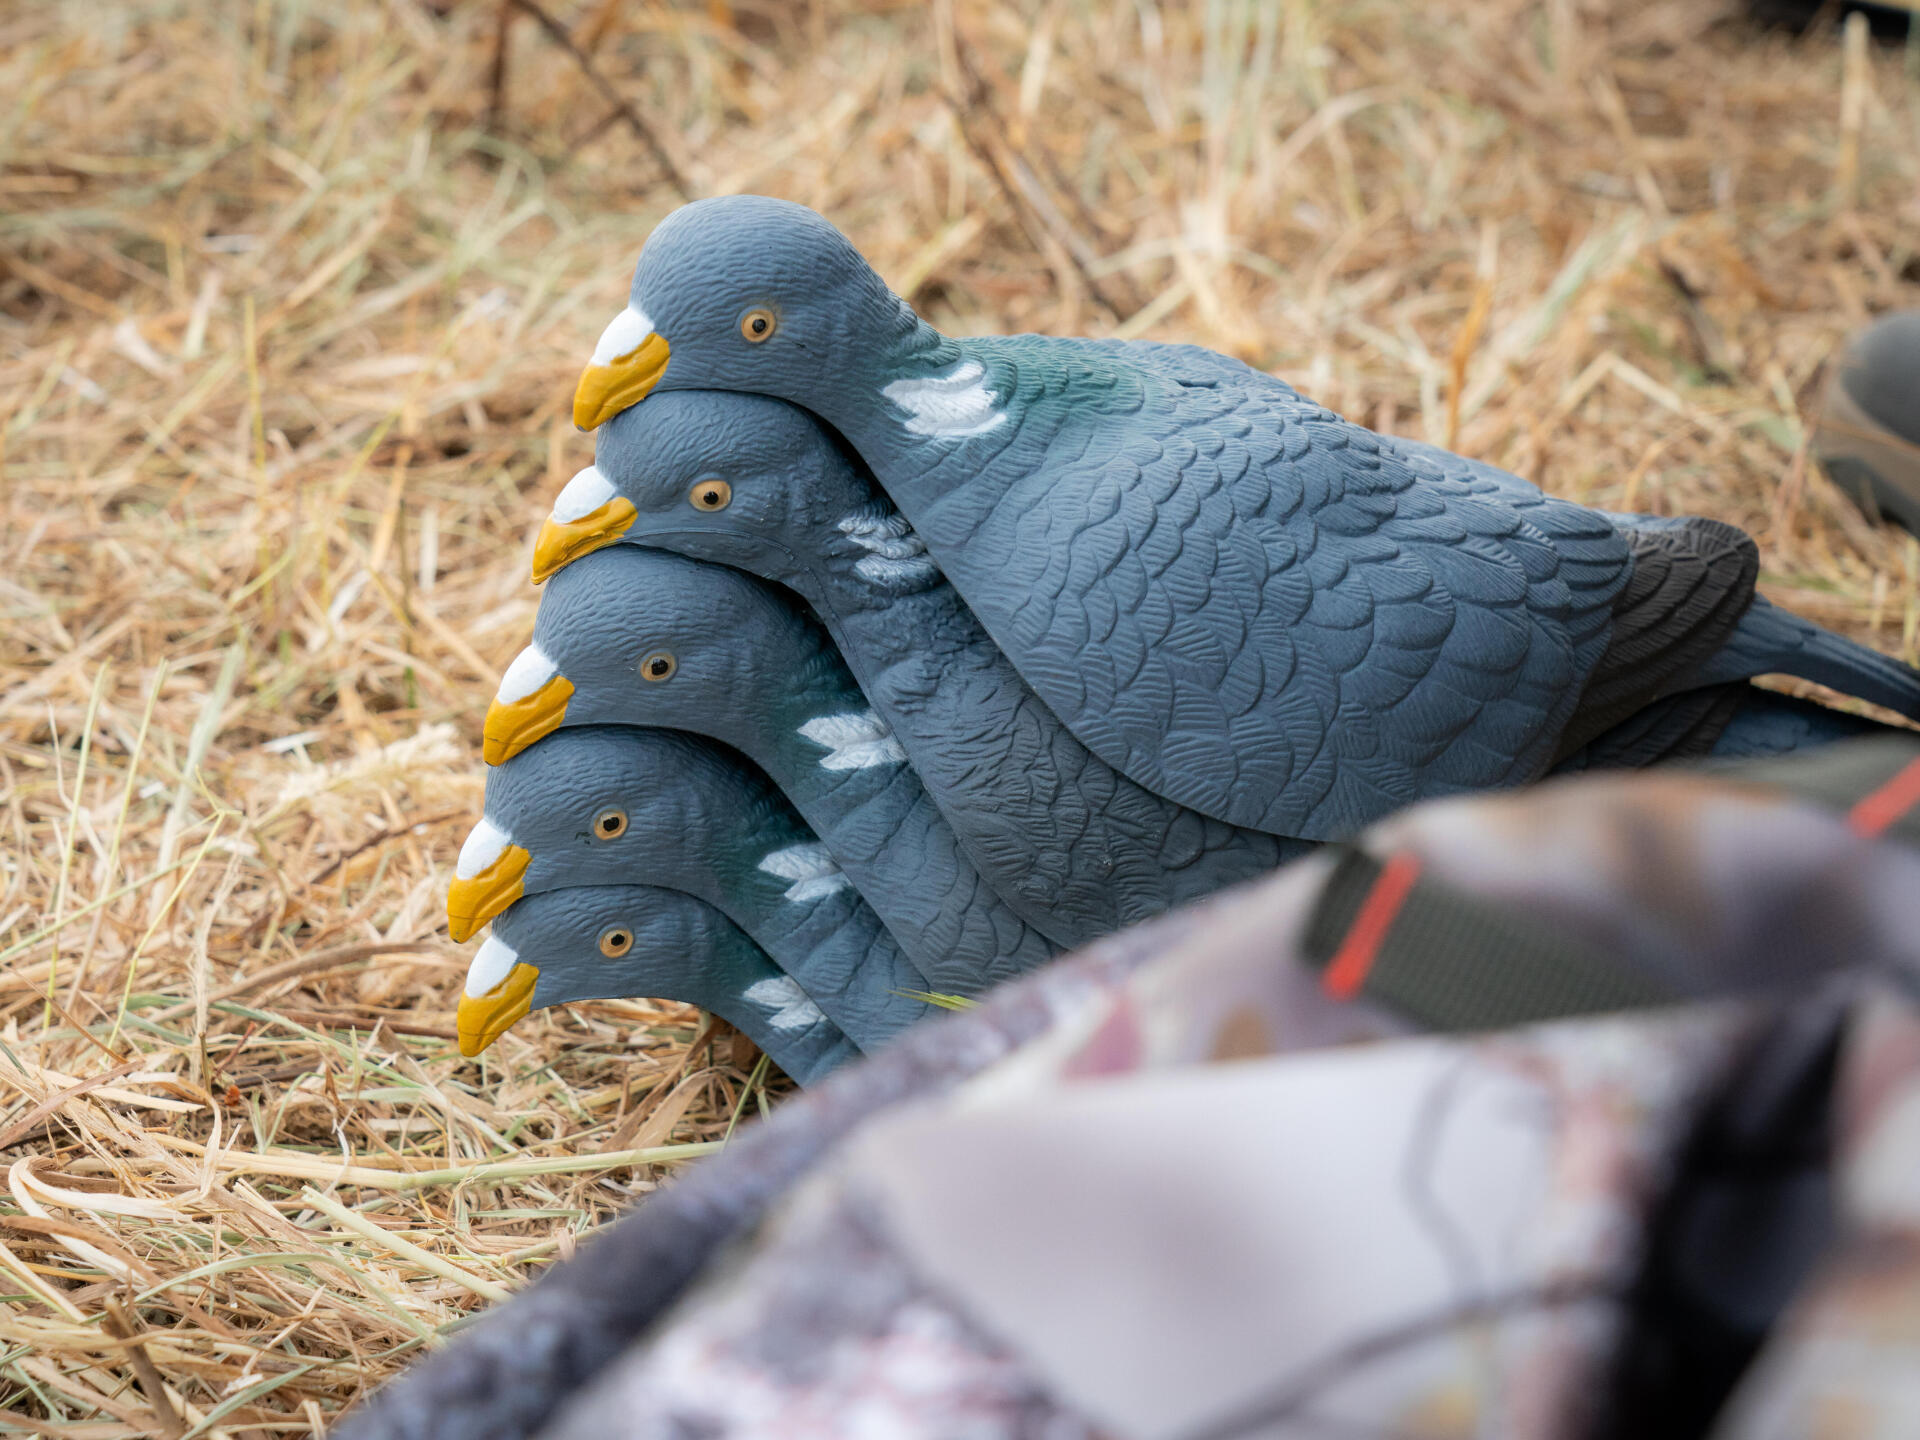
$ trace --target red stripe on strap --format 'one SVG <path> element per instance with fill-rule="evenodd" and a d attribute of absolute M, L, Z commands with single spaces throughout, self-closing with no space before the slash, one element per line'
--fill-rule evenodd
<path fill-rule="evenodd" d="M 1849 812 L 1849 823 L 1855 832 L 1866 837 L 1878 837 L 1920 803 L 1920 758 L 1910 762 L 1878 788 L 1859 800 Z"/>
<path fill-rule="evenodd" d="M 1348 1000 L 1360 991 L 1392 926 L 1423 866 L 1416 856 L 1402 852 L 1388 858 L 1374 884 L 1367 893 L 1344 940 L 1323 973 L 1322 984 L 1324 991 L 1335 999 Z"/>

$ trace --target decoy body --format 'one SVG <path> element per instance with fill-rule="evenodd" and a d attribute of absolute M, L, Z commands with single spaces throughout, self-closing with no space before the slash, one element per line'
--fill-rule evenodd
<path fill-rule="evenodd" d="M 472 960 L 457 1015 L 461 1053 L 477 1056 L 527 1011 L 576 1001 L 650 996 L 692 1004 L 722 1017 L 744 1032 L 794 1081 L 807 1085 L 860 1052 L 789 975 L 785 975 L 722 913 L 688 894 L 641 885 L 575 887 L 528 897 L 501 916 Z"/>
<path fill-rule="evenodd" d="M 1560 500 L 1497 468 L 1368 431 L 1307 400 L 1282 382 L 1203 351 L 1029 336 L 953 340 L 920 321 L 825 219 L 788 201 L 733 195 L 683 206 L 653 231 L 637 264 L 628 307 L 607 327 L 575 395 L 575 423 L 591 429 L 658 389 L 726 390 L 777 396 L 821 415 L 859 453 L 986 629 L 1052 711 L 1098 756 L 1151 791 L 1238 825 L 1311 839 L 1329 838 L 1422 796 L 1523 782 L 1660 696 L 1775 670 L 1815 680 L 1910 714 L 1920 713 L 1920 674 L 1768 605 L 1753 593 L 1758 555 L 1746 535 L 1720 522 L 1605 514 Z"/>
<path fill-rule="evenodd" d="M 1145 790 L 1090 754 L 1025 684 L 860 465 L 804 411 L 764 396 L 672 390 L 620 413 L 599 430 L 596 462 L 563 489 L 535 547 L 534 578 L 542 581 L 571 560 L 613 541 L 654 546 L 748 571 L 796 590 L 812 606 L 984 877 L 1037 928 L 1062 944 L 1079 944 L 1271 868 L 1307 845 L 1216 821 Z M 1735 683 L 1689 692 L 1646 707 L 1557 766 L 1555 770 L 1644 765 L 1677 757 L 1774 753 L 1867 732 L 1871 723 Z"/>
<path fill-rule="evenodd" d="M 755 395 L 674 391 L 615 417 L 600 432 L 596 462 L 564 490 L 536 548 L 535 577 L 543 579 L 573 558 L 616 539 L 728 564 L 789 586 L 808 601 L 984 877 L 1029 922 L 1060 944 L 1079 944 L 1273 868 L 1306 844 L 1232 826 L 1157 796 L 1120 774 L 1081 745 L 1026 685 L 882 494 L 810 416 L 787 404 Z"/>
<path fill-rule="evenodd" d="M 912 995 L 928 985 L 825 849 L 771 782 L 738 756 L 695 736 L 659 730 L 612 726 L 566 728 L 489 772 L 485 815 L 468 837 L 448 899 L 451 936 L 460 942 L 524 895 L 580 886 L 644 884 L 690 894 L 728 915 L 864 1052 L 876 1049 L 930 1010 Z"/>
<path fill-rule="evenodd" d="M 910 767 L 898 741 L 870 708 L 825 633 L 784 593 L 743 573 L 648 549 L 616 547 L 570 565 L 550 582 L 536 621 L 534 640 L 504 676 L 486 723 L 486 759 L 500 765 L 562 725 L 641 725 L 700 733 L 740 750 L 771 776 L 935 990 L 969 994 L 1041 963 L 1056 947 L 1024 921 L 982 880 Z"/>

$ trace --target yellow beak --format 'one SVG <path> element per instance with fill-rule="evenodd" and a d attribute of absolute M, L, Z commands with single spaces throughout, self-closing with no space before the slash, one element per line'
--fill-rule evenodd
<path fill-rule="evenodd" d="M 574 423 L 579 430 L 591 431 L 613 416 L 643 399 L 657 383 L 667 367 L 669 356 L 668 341 L 654 331 L 632 350 L 604 364 L 589 364 L 577 384 L 573 407 Z"/>
<path fill-rule="evenodd" d="M 462 993 L 457 1012 L 458 1043 L 463 1056 L 472 1057 L 481 1054 L 502 1034 L 529 1011 L 539 972 L 537 967 L 522 962 L 517 964 L 501 982 L 478 998 Z"/>
<path fill-rule="evenodd" d="M 483 758 L 488 765 L 501 765 L 561 725 L 574 687 L 563 675 L 554 675 L 533 692 L 511 702 L 502 702 L 496 698 L 490 705 L 484 728 Z"/>
<path fill-rule="evenodd" d="M 564 522 L 549 519 L 544 522 L 535 547 L 532 574 L 533 583 L 541 584 L 559 569 L 584 555 L 617 541 L 637 517 L 637 507 L 624 497 L 616 497 L 577 520 Z"/>
<path fill-rule="evenodd" d="M 464 943 L 484 925 L 522 897 L 524 877 L 530 862 L 530 853 L 520 846 L 509 844 L 491 864 L 472 878 L 456 878 L 450 885 L 447 900 L 450 938 L 456 943 Z"/>

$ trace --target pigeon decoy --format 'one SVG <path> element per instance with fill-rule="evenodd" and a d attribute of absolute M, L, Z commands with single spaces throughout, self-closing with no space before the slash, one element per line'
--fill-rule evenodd
<path fill-rule="evenodd" d="M 728 195 L 682 206 L 652 232 L 637 263 L 628 307 L 605 330 L 575 394 L 575 423 L 589 430 L 658 388 L 733 390 L 781 397 L 818 413 L 865 459 L 942 570 L 1048 707 L 1097 755 L 1150 790 L 1239 825 L 1307 838 L 1330 838 L 1419 797 L 1524 782 L 1657 697 L 1771 671 L 1799 675 L 1910 714 L 1920 713 L 1920 673 L 1772 606 L 1753 593 L 1758 551 L 1740 530 L 1715 521 L 1606 514 L 1551 497 L 1498 468 L 1374 433 L 1318 406 L 1275 378 L 1186 350 L 1028 336 L 952 339 L 923 323 L 828 222 L 805 207 L 764 197 Z"/>
<path fill-rule="evenodd" d="M 872 711 L 828 638 L 789 596 L 742 573 L 645 548 L 615 547 L 571 565 L 549 582 L 535 623 L 534 642 L 510 665 L 488 712 L 484 755 L 498 766 L 562 725 L 621 724 L 691 731 L 728 744 L 754 761 L 786 795 L 936 991 L 969 995 L 1045 961 L 1056 949 L 984 883 L 908 764 L 899 741 Z"/>
<path fill-rule="evenodd" d="M 769 780 L 737 756 L 692 735 L 633 727 L 564 728 L 489 772 L 485 813 L 464 844 L 448 903 L 451 937 L 461 942 L 522 896 L 561 888 L 639 883 L 693 895 L 727 915 L 862 1049 L 870 1053 L 928 1012 L 925 980 L 826 850 Z"/>
<path fill-rule="evenodd" d="M 496 920 L 492 932 L 472 958 L 456 1017 L 462 1055 L 477 1056 L 528 1011 L 577 1001 L 645 996 L 695 1005 L 723 1018 L 743 1032 L 798 1084 L 807 1085 L 861 1053 L 801 988 L 717 910 L 690 895 L 643 885 L 573 887 L 527 897 Z"/>
<path fill-rule="evenodd" d="M 1080 944 L 1267 870 L 1307 848 L 1305 843 L 1227 825 L 1158 796 L 1120 775 L 1080 744 L 1024 683 L 877 488 L 803 410 L 764 397 L 718 392 L 674 392 L 615 417 L 600 432 L 596 462 L 564 489 L 536 545 L 535 578 L 542 581 L 572 559 L 618 539 L 726 564 L 786 585 L 807 600 L 983 876 L 1028 921 L 1061 944 Z"/>
<path fill-rule="evenodd" d="M 674 390 L 612 418 L 599 431 L 596 460 L 562 490 L 535 546 L 534 575 L 541 582 L 574 558 L 613 542 L 649 545 L 743 569 L 792 588 L 809 602 L 981 872 L 1027 918 L 1061 943 L 1077 944 L 1270 869 L 1308 844 L 1226 825 L 1147 791 L 1086 750 L 1037 698 L 925 553 L 924 545 L 854 460 L 806 412 L 766 396 Z M 1675 696 L 1647 707 L 1555 767 L 1560 770 L 1644 765 L 1677 758 L 1770 754 L 1871 732 L 1873 723 L 1735 683 Z"/>

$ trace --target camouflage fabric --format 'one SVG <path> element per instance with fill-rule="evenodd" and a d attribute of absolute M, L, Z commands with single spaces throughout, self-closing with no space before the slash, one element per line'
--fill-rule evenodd
<path fill-rule="evenodd" d="M 1795 1301 L 1714 1433 L 1715 1440 L 1888 1440 L 1920 1434 L 1920 1010 L 1902 1000 L 1884 996 L 1861 1012 L 1851 1029 L 1837 1092 L 1838 1135 L 1834 1187 L 1839 1215 L 1837 1233 L 1812 1280 Z"/>
<path fill-rule="evenodd" d="M 341 1437 L 612 1436 L 1503 1436 L 1564 1440 L 1644 1430 L 1702 1435 L 1770 1331 L 1773 1344 L 1735 1403 L 1756 1437 L 1821 1432 L 1764 1417 L 1805 1411 L 1823 1392 L 1821 1297 L 1841 1281 L 1801 1282 L 1828 1240 L 1830 1118 L 1850 1156 L 1861 1087 L 1849 1078 L 1827 1104 L 1837 1051 L 1843 1078 L 1858 1071 L 1868 1015 L 1905 1012 L 1883 978 L 1920 975 L 1920 852 L 1879 837 L 1846 793 L 1797 798 L 1777 778 L 1671 773 L 1589 779 L 1420 807 L 1358 837 L 1360 850 L 1403 878 L 1396 912 L 1376 881 L 1331 957 L 1313 951 L 1338 859 L 1322 853 L 1254 885 L 1088 948 L 830 1081 L 652 1198 L 588 1249 L 343 1422 Z M 1513 941 L 1504 962 L 1516 976 L 1575 945 L 1615 963 L 1669 1001 L 1662 1009 L 1435 1037 L 1370 978 L 1446 937 L 1405 924 L 1417 896 L 1472 944 L 1474 915 L 1500 916 L 1505 937 L 1551 936 L 1537 957 Z M 1878 759 L 1864 785 L 1878 795 L 1913 766 L 1913 749 Z M 1920 1183 L 1888 1183 L 1920 1210 Z M 1836 1264 L 1860 1229 L 1848 1211 Z"/>

